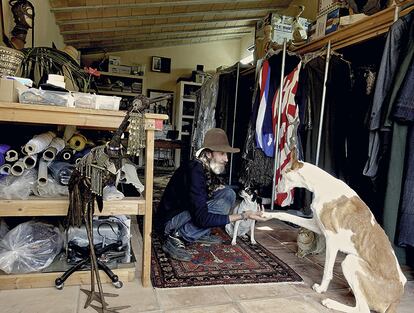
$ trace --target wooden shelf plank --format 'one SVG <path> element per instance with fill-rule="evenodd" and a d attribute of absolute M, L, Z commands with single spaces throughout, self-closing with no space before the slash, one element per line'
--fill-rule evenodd
<path fill-rule="evenodd" d="M 134 97 L 140 94 L 141 93 L 134 93 L 124 92 L 108 90 L 98 90 L 98 94 L 110 95 L 119 96 L 127 96 Z"/>
<path fill-rule="evenodd" d="M 105 129 L 112 130 L 117 129 L 125 116 L 125 112 L 121 111 L 98 110 L 64 107 L 60 107 L 49 105 L 23 104 L 17 103 L 0 102 L 0 121 L 11 123 L 15 122 L 43 124 L 70 125 L 100 129 Z"/>
<path fill-rule="evenodd" d="M 185 98 L 184 96 L 183 101 L 184 102 L 196 102 L 196 99 L 192 98 Z"/>
<path fill-rule="evenodd" d="M 0 102 L 0 120 L 9 123 L 17 122 L 22 123 L 48 124 L 57 125 L 71 125 L 90 128 L 99 129 L 114 130 L 118 128 L 125 115 L 125 111 L 98 110 L 66 107 L 61 107 L 49 105 L 23 104 L 18 103 Z M 145 119 L 164 120 L 168 119 L 168 116 L 163 114 L 145 114 Z"/>
<path fill-rule="evenodd" d="M 320 49 L 327 45 L 327 44 L 330 39 L 332 49 L 338 49 L 365 41 L 372 38 L 387 32 L 389 28 L 393 23 L 395 10 L 395 6 L 392 6 L 377 13 L 367 17 L 353 24 L 347 26 L 316 40 L 299 47 L 293 49 L 296 53 L 303 54 L 315 51 Z M 409 13 L 414 7 L 410 7 L 400 12 L 400 16 L 402 16 Z"/>
<path fill-rule="evenodd" d="M 10 217 L 15 216 L 66 216 L 68 207 L 68 198 L 57 198 L 53 199 L 45 198 L 37 198 L 33 197 L 26 200 L 0 200 L 0 216 Z M 104 201 L 104 209 L 100 213 L 96 205 L 95 215 L 107 216 L 114 215 L 141 215 L 145 214 L 145 201 L 143 198 L 127 197 L 122 200 L 116 201 Z"/>
<path fill-rule="evenodd" d="M 142 81 L 144 78 L 144 76 L 135 75 L 125 74 L 114 73 L 102 71 L 100 71 L 100 74 L 106 76 L 111 76 L 125 78 L 141 79 Z"/>
<path fill-rule="evenodd" d="M 0 275 L 0 290 L 21 289 L 28 288 L 55 287 L 55 279 L 61 276 L 64 272 L 49 272 L 45 273 L 16 274 L 6 274 Z M 90 284 L 90 271 L 75 271 L 65 282 L 65 286 L 74 285 L 86 285 Z M 113 269 L 114 274 L 118 275 L 120 281 L 126 282 L 127 281 L 134 281 L 135 271 L 134 266 L 129 268 Z M 112 283 L 109 278 L 104 272 L 100 270 L 100 275 L 102 283 Z"/>

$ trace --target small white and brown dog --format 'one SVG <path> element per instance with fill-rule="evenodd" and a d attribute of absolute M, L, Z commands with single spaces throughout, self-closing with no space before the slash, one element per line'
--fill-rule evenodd
<path fill-rule="evenodd" d="M 263 217 L 267 219 L 274 218 L 296 224 L 324 236 L 326 240 L 326 252 L 323 276 L 320 284 L 314 284 L 312 288 L 319 293 L 326 292 L 333 275 L 333 268 L 338 251 L 348 254 L 341 264 L 343 273 L 356 299 L 355 307 L 345 305 L 329 298 L 322 300 L 322 304 L 329 308 L 343 312 L 368 313 L 372 310 L 383 313 L 395 313 L 400 300 L 404 292 L 404 286 L 407 280 L 403 274 L 392 247 L 385 233 L 376 221 L 370 209 L 348 185 L 319 168 L 309 163 L 297 161 L 293 155 L 290 169 L 285 172 L 278 186 L 278 192 L 286 192 L 295 187 L 305 188 L 314 193 L 311 206 L 313 217 L 308 219 L 277 211 L 263 213 Z"/>
<path fill-rule="evenodd" d="M 237 240 L 237 236 L 241 237 L 246 235 L 250 230 L 250 240 L 252 244 L 256 244 L 255 237 L 254 239 L 255 220 L 251 219 L 246 220 L 239 220 L 233 223 L 230 223 L 225 226 L 226 231 L 232 239 L 231 244 L 236 246 Z M 256 192 L 248 188 L 243 189 L 239 192 L 239 196 L 243 199 L 238 205 L 233 208 L 233 214 L 240 214 L 247 211 L 252 211 L 256 212 L 263 209 L 260 203 L 258 203 L 258 198 Z"/>

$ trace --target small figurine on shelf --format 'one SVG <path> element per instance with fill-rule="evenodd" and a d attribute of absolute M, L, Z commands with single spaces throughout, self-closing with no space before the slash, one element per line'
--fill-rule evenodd
<path fill-rule="evenodd" d="M 34 47 L 34 18 L 35 16 L 34 7 L 29 1 L 25 0 L 10 0 L 9 2 L 14 19 L 15 24 L 16 24 L 11 33 L 12 35 L 11 42 L 15 49 L 23 49 L 26 42 L 26 38 L 28 29 L 32 29 L 32 47 Z"/>

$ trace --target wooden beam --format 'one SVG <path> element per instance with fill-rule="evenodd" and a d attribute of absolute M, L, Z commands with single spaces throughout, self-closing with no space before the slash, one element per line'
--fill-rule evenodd
<path fill-rule="evenodd" d="M 122 42 L 117 43 L 115 39 L 110 42 L 104 43 L 106 42 L 97 42 L 92 45 L 96 46 L 105 47 L 114 46 L 127 45 L 136 43 L 137 44 L 151 43 L 155 41 L 160 42 L 175 42 L 173 41 L 184 39 L 184 40 L 189 39 L 203 38 L 212 37 L 216 38 L 219 37 L 225 37 L 229 36 L 234 37 L 241 37 L 251 32 L 249 31 L 245 32 L 226 33 L 216 34 L 200 35 L 181 37 L 176 37 L 168 38 L 156 37 L 149 39 L 132 41 Z M 90 45 L 80 45 L 82 46 L 77 46 L 78 49 L 86 48 Z"/>
<path fill-rule="evenodd" d="M 154 37 L 158 35 L 164 35 L 155 38 L 159 39 L 163 38 L 161 37 L 176 35 L 192 34 L 196 33 L 200 34 L 201 37 L 203 33 L 215 31 L 226 30 L 249 30 L 243 33 L 250 33 L 253 26 L 226 26 L 228 27 L 211 28 L 205 29 L 185 30 L 165 32 L 155 32 L 147 33 L 131 34 L 127 36 L 123 36 L 118 38 L 115 34 L 109 37 L 100 37 L 88 38 L 65 40 L 65 44 L 97 42 L 110 40 L 123 39 L 123 40 L 128 39 L 136 39 L 144 38 L 142 39 L 150 38 Z"/>
<path fill-rule="evenodd" d="M 270 6 L 266 8 L 233 8 L 229 9 L 205 11 L 191 12 L 180 13 L 158 14 L 146 14 L 127 16 L 116 16 L 97 18 L 83 18 L 79 19 L 57 20 L 56 23 L 61 26 L 65 25 L 84 24 L 127 21 L 138 20 L 166 19 L 171 18 L 205 17 L 208 16 L 227 15 L 230 13 L 242 14 L 251 13 L 268 13 L 268 12 L 278 8 L 277 6 Z"/>
<path fill-rule="evenodd" d="M 227 37 L 215 39 L 200 40 L 196 42 L 194 39 L 185 40 L 181 39 L 182 40 L 176 40 L 168 42 L 155 42 L 147 44 L 123 44 L 125 45 L 120 44 L 115 46 L 99 47 L 92 47 L 80 48 L 82 55 L 100 53 L 105 49 L 105 52 L 116 51 L 122 51 L 144 49 L 149 48 L 175 46 L 179 46 L 193 44 L 197 44 L 208 43 L 217 41 L 221 41 L 238 39 L 242 38 L 241 34 L 240 36 L 231 37 Z"/>
<path fill-rule="evenodd" d="M 133 26 L 121 27 L 101 28 L 95 29 L 77 30 L 61 31 L 61 35 L 84 34 L 97 33 L 113 31 L 125 31 L 136 30 L 138 27 L 140 30 L 149 29 L 160 29 L 166 27 L 176 27 L 189 26 L 210 25 L 214 25 L 218 23 L 237 22 L 253 22 L 259 20 L 264 16 L 258 16 L 256 17 L 239 18 L 227 19 L 217 19 L 204 21 L 204 20 L 190 22 L 168 23 L 163 23 L 151 25 Z"/>
<path fill-rule="evenodd" d="M 69 12 L 85 10 L 102 9 L 115 9 L 128 8 L 139 9 L 169 7 L 187 6 L 191 6 L 207 4 L 233 4 L 236 2 L 233 0 L 185 0 L 181 1 L 176 1 L 154 2 L 135 3 L 113 4 L 89 5 L 80 6 L 58 7 L 54 7 L 50 9 L 53 13 Z M 263 0 L 237 0 L 237 3 L 254 3 L 263 2 Z M 276 7 L 282 9 L 289 7 L 288 6 L 291 1 L 283 1 L 287 4 L 280 4 Z"/>

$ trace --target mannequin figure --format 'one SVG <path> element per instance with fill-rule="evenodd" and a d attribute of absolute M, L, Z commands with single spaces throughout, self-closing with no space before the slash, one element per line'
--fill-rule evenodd
<path fill-rule="evenodd" d="M 33 29 L 34 20 L 35 14 L 33 5 L 29 1 L 25 0 L 10 0 L 9 5 L 11 6 L 11 10 L 13 14 L 15 24 L 16 24 L 11 33 L 12 35 L 11 42 L 16 49 L 23 49 L 26 42 L 26 38 L 28 29 Z M 32 31 L 32 45 L 34 36 Z"/>

